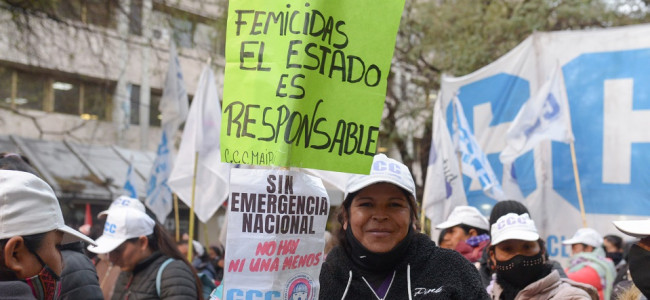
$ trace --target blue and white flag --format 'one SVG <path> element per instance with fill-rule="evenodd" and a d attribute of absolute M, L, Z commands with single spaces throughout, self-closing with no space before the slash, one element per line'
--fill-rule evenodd
<path fill-rule="evenodd" d="M 485 194 L 493 199 L 500 200 L 504 199 L 504 195 L 500 184 L 485 154 L 476 140 L 470 128 L 459 100 L 456 96 L 453 101 L 455 120 L 454 141 L 458 149 L 461 153 L 461 162 L 462 172 L 472 178 L 477 178 L 481 185 Z"/>
<path fill-rule="evenodd" d="M 137 199 L 138 199 L 138 197 L 134 184 L 135 181 L 133 171 L 133 165 L 130 161 L 126 176 L 126 180 L 123 187 L 124 190 L 126 195 L 132 198 Z"/>
<path fill-rule="evenodd" d="M 450 134 L 441 107 L 441 101 L 437 101 L 434 105 L 433 124 L 432 140 L 423 197 L 423 209 L 426 217 L 430 219 L 432 227 L 444 221 L 455 206 L 463 205 L 467 205 L 467 201 L 465 191 L 463 185 L 463 178 L 459 169 L 458 158 L 453 146 Z"/>
<path fill-rule="evenodd" d="M 173 139 L 180 125 L 184 122 L 188 112 L 188 98 L 178 57 L 173 41 L 170 47 L 170 54 L 168 70 L 166 76 L 165 84 L 159 108 L 161 115 L 161 125 L 162 129 L 161 140 L 158 146 L 155 160 L 150 173 L 147 188 L 147 195 L 145 203 L 154 213 L 159 221 L 163 223 L 172 209 L 172 192 L 167 183 L 170 174 L 173 167 L 173 147 L 171 147 Z"/>
<path fill-rule="evenodd" d="M 504 164 L 511 163 L 519 156 L 531 150 L 541 141 L 546 140 L 550 140 L 568 143 L 574 141 L 570 120 L 570 113 L 561 69 L 558 64 L 554 70 L 550 78 L 546 81 L 535 95 L 525 103 L 511 124 L 506 136 L 507 146 L 501 153 L 499 158 Z"/>
<path fill-rule="evenodd" d="M 536 32 L 499 59 L 475 72 L 458 77 L 443 76 L 441 82 L 441 98 L 450 128 L 453 114 L 452 98 L 457 94 L 477 138 L 499 179 L 506 178 L 506 171 L 516 171 L 516 179 L 524 197 L 523 204 L 527 206 L 541 236 L 545 237 L 546 251 L 551 258 L 567 264 L 572 250 L 561 242 L 570 238 L 582 226 L 581 207 L 585 212 L 588 226 L 603 234 L 620 234 L 611 221 L 646 218 L 650 215 L 650 178 L 647 171 L 650 166 L 650 88 L 648 84 L 650 63 L 650 24 L 614 28 L 553 32 Z M 539 114 L 524 119 L 527 125 L 541 123 L 528 133 L 540 136 L 544 124 L 556 111 L 561 112 L 564 94 L 570 107 L 570 126 L 566 123 L 562 141 L 543 140 L 514 160 L 512 169 L 498 158 L 508 145 L 507 133 L 513 122 L 522 120 L 520 113 L 524 105 L 529 106 L 540 93 L 543 97 L 542 114 L 549 114 L 539 119 Z M 480 209 L 497 203 L 479 191 L 474 191 L 464 178 L 468 204 Z M 577 193 L 574 164 L 581 180 L 582 204 Z M 574 147 L 566 143 L 570 139 L 569 128 L 575 138 Z M 550 78 L 548 93 L 540 92 Z M 502 185 L 504 193 L 508 194 L 507 180 Z M 527 142 L 522 142 L 516 150 L 521 150 Z"/>

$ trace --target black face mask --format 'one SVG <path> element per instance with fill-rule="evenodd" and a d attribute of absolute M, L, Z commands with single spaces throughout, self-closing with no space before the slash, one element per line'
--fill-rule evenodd
<path fill-rule="evenodd" d="M 508 282 L 513 288 L 522 289 L 528 285 L 542 278 L 548 274 L 549 269 L 544 262 L 542 250 L 537 255 L 531 256 L 517 255 L 506 261 L 496 261 L 496 269 L 497 279 L 498 279 Z"/>
<path fill-rule="evenodd" d="M 628 258 L 629 260 L 629 270 L 633 281 L 637 288 L 642 292 L 644 296 L 650 298 L 650 252 L 635 244 L 632 247 L 629 252 Z"/>
<path fill-rule="evenodd" d="M 606 257 L 611 259 L 613 261 L 614 265 L 618 265 L 619 263 L 623 258 L 623 253 L 619 252 L 607 252 L 606 255 Z"/>
<path fill-rule="evenodd" d="M 348 226 L 345 232 L 346 234 L 346 240 L 348 245 L 347 249 L 354 263 L 362 269 L 367 271 L 378 272 L 386 272 L 394 269 L 398 262 L 402 260 L 407 251 L 413 236 L 413 231 L 412 226 L 409 225 L 409 230 L 405 238 L 392 249 L 385 253 L 376 253 L 369 250 L 362 245 L 353 234 L 350 226 Z"/>

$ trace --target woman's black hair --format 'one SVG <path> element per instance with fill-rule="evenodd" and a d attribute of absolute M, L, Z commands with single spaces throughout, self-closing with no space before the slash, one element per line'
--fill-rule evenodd
<path fill-rule="evenodd" d="M 194 268 L 180 252 L 176 244 L 173 239 L 165 229 L 156 221 L 153 234 L 147 236 L 149 247 L 152 251 L 159 251 L 163 254 L 174 259 L 183 261 L 191 270 L 195 280 L 197 289 L 198 299 L 203 300 L 202 287 L 201 282 Z"/>
<path fill-rule="evenodd" d="M 466 233 L 464 234 L 469 234 L 471 229 L 474 229 L 477 233 L 477 235 L 489 234 L 489 231 L 475 227 L 464 224 L 459 224 L 461 225 L 457 225 Z"/>
<path fill-rule="evenodd" d="M 449 230 L 451 228 L 444 228 L 446 229 L 442 229 L 438 238 L 438 245 L 436 246 L 440 246 L 442 243 L 444 239 L 444 237 Z"/>
<path fill-rule="evenodd" d="M 10 238 L 0 240 L 0 281 L 4 281 L 19 280 L 15 273 L 6 266 L 4 262 L 4 249 Z M 25 246 L 30 252 L 35 253 L 39 250 L 48 232 L 22 236 Z"/>
<path fill-rule="evenodd" d="M 11 153 L 4 152 L 0 154 L 0 169 L 5 170 L 11 170 L 27 172 L 32 174 L 40 178 L 40 175 L 36 171 L 31 165 L 28 159 L 22 155 Z"/>
<path fill-rule="evenodd" d="M 610 243 L 615 246 L 617 250 L 622 252 L 623 250 L 623 240 L 620 236 L 614 235 L 608 235 L 604 236 L 605 241 L 606 240 Z"/>

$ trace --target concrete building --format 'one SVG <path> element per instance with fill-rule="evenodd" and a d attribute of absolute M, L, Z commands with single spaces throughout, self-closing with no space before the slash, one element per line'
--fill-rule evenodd
<path fill-rule="evenodd" d="M 111 200 L 121 194 L 128 165 L 131 160 L 136 171 L 136 184 L 141 200 L 146 196 L 145 187 L 161 134 L 158 108 L 168 64 L 170 42 L 176 44 L 188 94 L 192 97 L 202 68 L 210 58 L 220 88 L 223 76 L 225 35 L 225 1 L 217 0 L 114 0 L 98 1 L 71 0 L 67 1 L 51 1 L 44 7 L 17 7 L 0 2 L 0 152 L 21 152 L 31 159 L 35 167 L 55 190 L 61 202 L 67 224 L 74 226 L 82 225 L 86 202 L 90 204 L 94 215 L 109 206 Z M 224 218 L 221 210 L 210 224 L 210 240 L 219 233 L 217 224 Z M 188 210 L 185 206 L 181 211 L 181 231 L 187 231 Z M 173 212 L 165 224 L 168 229 L 174 229 Z M 196 236 L 205 239 L 203 233 Z"/>

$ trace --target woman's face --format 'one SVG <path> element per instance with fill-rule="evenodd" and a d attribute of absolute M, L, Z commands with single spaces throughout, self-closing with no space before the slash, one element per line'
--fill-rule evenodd
<path fill-rule="evenodd" d="M 466 233 L 460 226 L 455 226 L 450 228 L 446 231 L 441 244 L 440 248 L 455 249 L 458 244 L 462 241 L 465 241 L 472 236 Z"/>
<path fill-rule="evenodd" d="M 496 245 L 494 251 L 490 253 L 493 263 L 497 264 L 495 260 L 503 262 L 509 260 L 517 255 L 529 256 L 533 256 L 538 254 L 541 250 L 540 245 L 537 241 L 509 240 L 506 240 Z"/>
<path fill-rule="evenodd" d="M 142 236 L 138 240 L 132 241 L 127 240 L 115 249 L 109 253 L 109 261 L 115 265 L 119 266 L 122 271 L 132 271 L 138 262 L 147 257 L 151 254 L 151 251 L 148 249 L 146 237 Z"/>
<path fill-rule="evenodd" d="M 352 199 L 349 211 L 350 217 L 344 222 L 344 229 L 350 226 L 355 238 L 360 241 L 363 246 L 369 250 L 376 253 L 384 253 L 389 251 L 405 238 L 411 225 L 411 209 L 407 197 L 399 187 L 389 183 L 378 183 L 369 186 L 363 189 Z"/>
<path fill-rule="evenodd" d="M 62 258 L 60 250 L 61 242 L 63 237 L 63 233 L 57 230 L 52 230 L 45 235 L 40 247 L 36 252 L 47 266 L 53 270 L 56 274 L 60 276 L 62 272 L 63 264 Z M 44 266 L 43 266 L 34 255 L 33 260 L 29 268 L 25 273 L 27 278 L 38 274 Z"/>

